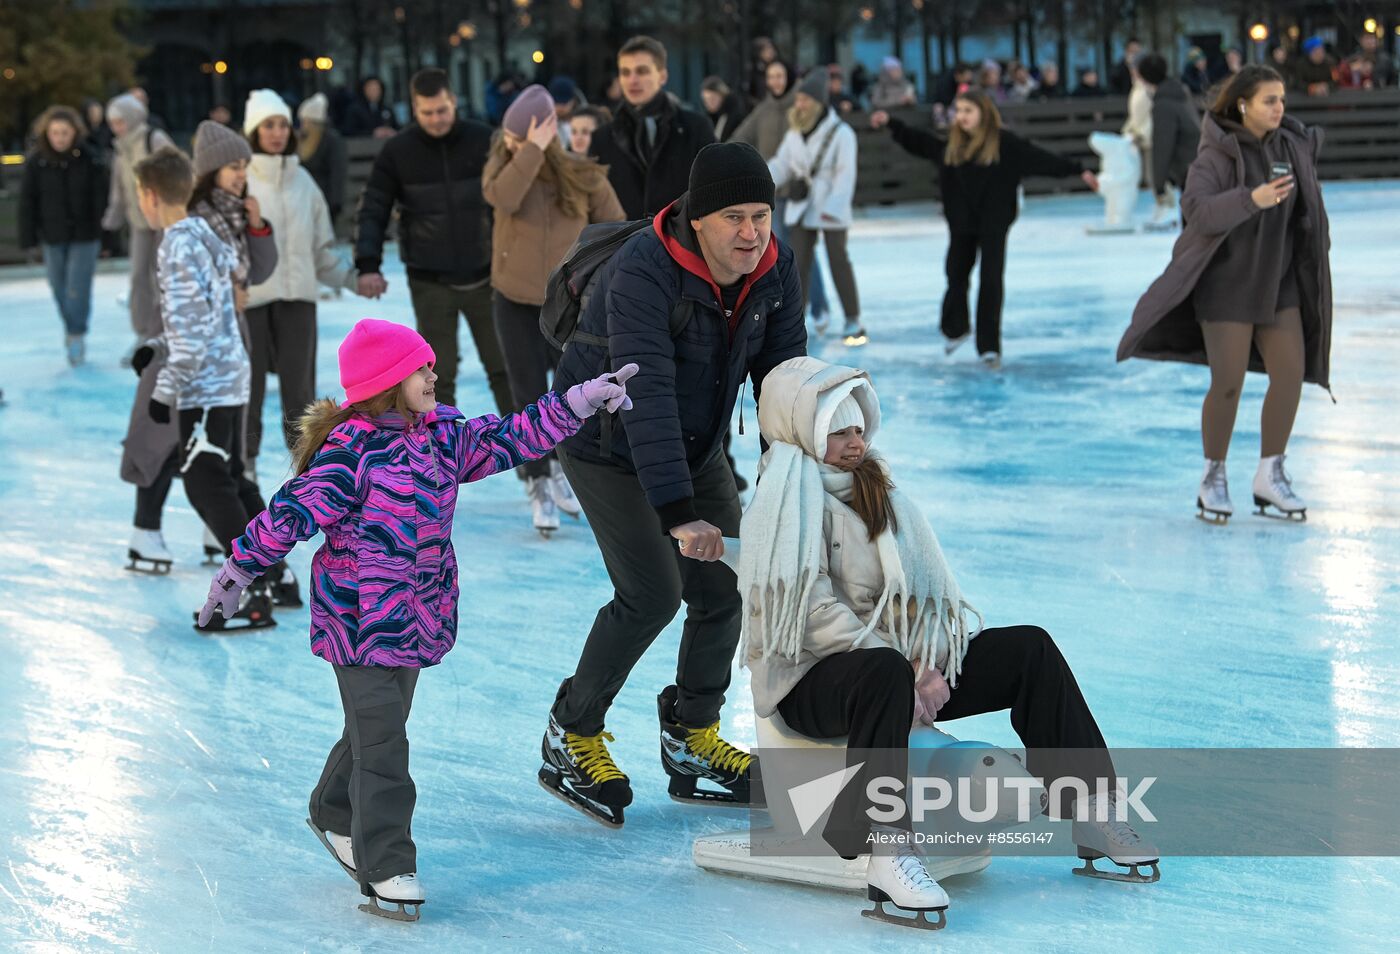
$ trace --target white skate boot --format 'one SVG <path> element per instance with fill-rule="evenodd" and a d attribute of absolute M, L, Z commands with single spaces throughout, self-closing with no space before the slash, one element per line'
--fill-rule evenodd
<path fill-rule="evenodd" d="M 561 512 L 576 520 L 581 516 L 581 507 L 572 490 L 557 460 L 551 460 L 549 467 L 549 487 L 551 496 L 557 509 Z"/>
<path fill-rule="evenodd" d="M 134 527 L 128 549 L 128 570 L 154 575 L 164 575 L 170 572 L 173 559 L 167 548 L 160 531 L 146 530 Z"/>
<path fill-rule="evenodd" d="M 989 351 L 981 353 L 979 357 L 984 366 L 989 370 L 994 371 L 1001 371 L 1002 363 L 1000 352 Z"/>
<path fill-rule="evenodd" d="M 1074 874 L 1098 879 L 1134 883 L 1153 883 L 1160 879 L 1157 848 L 1136 832 L 1126 820 L 1117 820 L 1118 805 L 1111 797 L 1101 800 L 1097 795 L 1087 798 L 1086 821 L 1079 821 L 1079 806 L 1077 802 L 1071 836 L 1078 847 L 1078 856 L 1084 863 L 1082 867 L 1074 869 Z M 1099 870 L 1094 865 L 1094 859 L 1107 857 L 1113 864 L 1129 869 L 1125 872 Z M 1151 875 L 1140 872 L 1140 866 L 1150 866 Z"/>
<path fill-rule="evenodd" d="M 533 527 L 547 540 L 560 526 L 558 511 L 551 492 L 551 482 L 549 477 L 540 477 L 536 478 L 528 478 L 527 483 L 532 509 Z"/>
<path fill-rule="evenodd" d="M 1151 219 L 1144 226 L 1144 230 L 1148 232 L 1156 232 L 1173 231 L 1177 228 L 1178 220 L 1178 194 L 1175 187 L 1168 185 L 1161 196 L 1157 197 Z"/>
<path fill-rule="evenodd" d="M 425 894 L 416 873 L 410 873 L 367 884 L 370 901 L 359 905 L 359 910 L 389 919 L 410 922 L 417 921 L 420 916 L 419 908 L 425 901 Z M 396 909 L 381 907 L 379 901 L 396 905 Z"/>
<path fill-rule="evenodd" d="M 349 836 L 319 829 L 308 817 L 306 822 L 318 839 L 327 849 L 351 879 L 358 882 L 353 854 L 352 842 Z"/>
<path fill-rule="evenodd" d="M 1197 499 L 1198 518 L 1208 523 L 1225 524 L 1233 514 L 1233 507 L 1229 495 L 1225 460 L 1207 460 Z"/>
<path fill-rule="evenodd" d="M 1293 491 L 1290 478 L 1284 468 L 1284 454 L 1261 458 L 1253 483 L 1253 500 L 1257 508 L 1256 514 L 1277 519 L 1292 520 L 1301 522 L 1306 520 L 1306 505 Z M 1269 506 L 1281 511 L 1279 516 L 1267 512 Z"/>
<path fill-rule="evenodd" d="M 971 338 L 971 332 L 969 331 L 957 337 L 945 339 L 944 347 L 945 351 L 945 356 L 950 356 L 960 347 Z"/>
<path fill-rule="evenodd" d="M 948 895 L 929 874 L 922 859 L 915 850 L 911 833 L 903 830 L 877 826 L 872 829 L 872 835 L 894 840 L 893 844 L 877 844 L 871 855 L 867 875 L 867 898 L 876 904 L 874 908 L 862 911 L 864 917 L 902 926 L 927 930 L 940 930 L 946 926 L 946 910 L 949 904 Z M 902 910 L 917 912 L 916 917 L 908 918 L 886 912 L 884 908 L 885 901 Z M 927 912 L 937 912 L 937 921 L 929 921 Z"/>
<path fill-rule="evenodd" d="M 855 347 L 862 346 L 868 343 L 868 336 L 858 318 L 847 318 L 843 330 L 843 344 L 849 347 Z"/>

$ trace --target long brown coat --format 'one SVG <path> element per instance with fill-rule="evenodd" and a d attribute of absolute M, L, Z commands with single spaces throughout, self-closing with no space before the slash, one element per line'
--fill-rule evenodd
<path fill-rule="evenodd" d="M 1130 357 L 1207 364 L 1204 341 L 1191 298 L 1192 291 L 1229 232 L 1260 212 L 1250 197 L 1251 188 L 1245 184 L 1244 159 L 1237 139 L 1207 115 L 1203 123 L 1199 152 L 1188 173 L 1182 199 L 1183 232 L 1175 244 L 1170 263 L 1139 300 L 1116 354 L 1120 362 Z M 1329 226 L 1317 175 L 1316 158 L 1322 144 L 1322 133 L 1286 115 L 1278 132 L 1291 157 L 1299 200 L 1303 205 L 1294 238 L 1294 262 L 1297 273 L 1305 347 L 1305 380 L 1329 388 L 1332 311 Z M 1251 355 L 1249 370 L 1264 371 L 1263 361 L 1256 348 Z"/>
<path fill-rule="evenodd" d="M 493 152 L 482 173 L 482 194 L 494 210 L 491 286 L 508 300 L 527 305 L 543 305 L 549 274 L 560 264 L 586 224 L 624 220 L 625 215 L 608 177 L 600 171 L 589 197 L 587 218 L 567 216 L 557 203 L 557 185 L 540 175 L 545 159 L 544 152 L 527 140 L 513 157 L 504 158 Z M 570 157 L 569 162 L 592 161 Z"/>

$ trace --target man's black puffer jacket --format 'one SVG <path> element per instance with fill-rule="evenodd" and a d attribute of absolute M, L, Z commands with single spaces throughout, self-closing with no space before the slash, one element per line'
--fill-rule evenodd
<path fill-rule="evenodd" d="M 471 120 L 459 120 L 444 138 L 432 138 L 415 123 L 388 140 L 376 159 L 359 204 L 355 250 L 356 267 L 362 275 L 380 271 L 385 238 L 395 203 L 400 209 L 399 252 L 410 276 L 452 284 L 472 284 L 490 277 L 492 213 L 482 194 L 481 175 L 489 152 L 492 132 L 487 125 Z"/>
<path fill-rule="evenodd" d="M 635 474 L 666 530 L 697 519 L 690 473 L 721 452 L 743 380 L 752 379 L 756 399 L 768 372 L 783 361 L 807 353 L 800 283 L 789 248 L 772 239 L 728 320 L 692 230 L 683 214 L 684 197 L 657 215 L 652 226 L 637 233 L 600 269 L 598 289 L 580 317 L 579 331 L 609 339 L 608 348 L 572 342 L 565 351 L 554 382 L 556 392 L 634 361 L 641 368 L 627 385 L 634 408 L 622 412 L 612 430 L 609 462 Z M 562 445 L 573 456 L 601 462 L 602 416 L 595 416 Z M 694 312 L 678 337 L 672 339 L 669 318 L 680 300 L 687 299 Z"/>

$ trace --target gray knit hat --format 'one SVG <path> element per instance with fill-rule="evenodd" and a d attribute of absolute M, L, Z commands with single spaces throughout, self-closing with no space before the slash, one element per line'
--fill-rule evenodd
<path fill-rule="evenodd" d="M 205 120 L 199 124 L 193 141 L 193 160 L 194 174 L 197 179 L 226 165 L 239 160 L 251 161 L 252 152 L 247 140 L 236 131 L 212 120 Z"/>
<path fill-rule="evenodd" d="M 797 88 L 797 92 L 805 94 L 823 105 L 830 105 L 829 71 L 824 68 L 813 68 L 803 79 Z"/>
<path fill-rule="evenodd" d="M 147 119 L 148 111 L 145 105 L 131 93 L 124 93 L 113 98 L 107 105 L 107 115 L 121 120 L 126 123 L 129 129 L 134 129 Z"/>

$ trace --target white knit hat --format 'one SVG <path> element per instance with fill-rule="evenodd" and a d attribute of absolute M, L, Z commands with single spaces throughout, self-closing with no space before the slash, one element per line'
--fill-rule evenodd
<path fill-rule="evenodd" d="M 250 93 L 246 104 L 243 128 L 245 135 L 250 135 L 265 120 L 273 116 L 284 116 L 290 125 L 292 118 L 291 110 L 283 98 L 272 89 L 255 89 Z"/>
<path fill-rule="evenodd" d="M 319 92 L 304 100 L 299 106 L 297 112 L 298 118 L 304 122 L 311 122 L 324 123 L 327 119 L 329 104 L 328 99 L 324 93 Z"/>
<path fill-rule="evenodd" d="M 830 422 L 827 428 L 829 434 L 836 433 L 852 426 L 865 427 L 865 418 L 859 403 L 853 394 L 848 394 L 837 406 L 833 412 Z"/>

